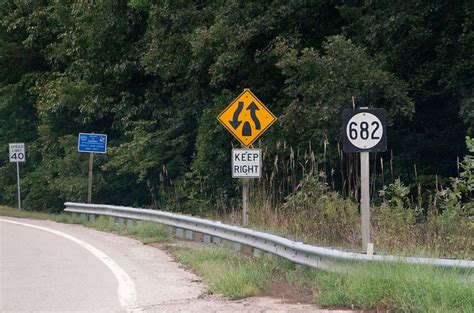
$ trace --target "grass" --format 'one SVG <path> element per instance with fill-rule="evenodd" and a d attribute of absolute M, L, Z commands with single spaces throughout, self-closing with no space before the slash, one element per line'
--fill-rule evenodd
<path fill-rule="evenodd" d="M 209 247 L 196 250 L 190 249 L 175 248 L 172 252 L 180 262 L 192 268 L 205 279 L 211 293 L 220 293 L 234 299 L 257 295 L 275 284 L 283 284 L 290 287 L 309 288 L 313 295 L 314 303 L 322 307 L 342 307 L 366 310 L 387 310 L 398 312 L 474 312 L 474 282 L 472 273 L 463 273 L 451 270 L 400 264 L 365 264 L 344 273 L 335 273 L 295 266 L 290 263 L 267 257 L 253 258 L 241 255 L 221 247 Z"/>
<path fill-rule="evenodd" d="M 463 273 L 434 268 L 400 264 L 377 264 L 362 265 L 345 273 L 324 272 L 312 269 L 301 269 L 288 274 L 288 279 L 302 283 L 312 287 L 315 302 L 324 307 L 352 307 L 365 310 L 372 309 L 379 309 L 400 312 L 473 312 L 474 304 L 474 287 L 472 273 Z"/>
<path fill-rule="evenodd" d="M 146 221 L 137 223 L 133 227 L 129 227 L 116 223 L 108 217 L 101 216 L 97 218 L 96 217 L 95 221 L 85 223 L 85 226 L 93 228 L 98 230 L 105 231 L 113 232 L 125 236 L 131 236 L 135 237 L 143 242 L 143 243 L 148 244 L 158 242 L 165 242 L 169 240 L 169 234 L 167 230 L 166 226 L 161 225 L 156 223 Z"/>
<path fill-rule="evenodd" d="M 200 275 L 204 277 L 208 284 L 209 291 L 213 293 L 220 293 L 232 299 L 237 299 L 257 295 L 258 292 L 269 287 L 273 279 L 274 275 L 279 268 L 277 262 L 269 258 L 262 258 L 256 259 L 250 258 L 222 247 L 209 247 L 207 248 L 194 249 L 184 248 L 175 248 L 171 249 L 179 262 L 191 267 Z"/>
<path fill-rule="evenodd" d="M 21 218 L 39 219 L 44 220 L 50 220 L 60 222 L 65 222 L 69 220 L 69 215 L 64 213 L 56 214 L 40 212 L 25 210 L 26 209 L 18 210 L 17 208 L 13 208 L 4 206 L 0 206 L 0 216 L 16 217 Z"/>

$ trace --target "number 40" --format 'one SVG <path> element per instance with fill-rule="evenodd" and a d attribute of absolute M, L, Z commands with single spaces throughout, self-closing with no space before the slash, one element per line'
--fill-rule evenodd
<path fill-rule="evenodd" d="M 20 159 L 20 160 L 24 158 L 24 154 L 20 152 L 21 153 L 16 154 L 18 153 L 13 153 L 11 156 L 11 158 L 17 160 L 15 159 Z"/>

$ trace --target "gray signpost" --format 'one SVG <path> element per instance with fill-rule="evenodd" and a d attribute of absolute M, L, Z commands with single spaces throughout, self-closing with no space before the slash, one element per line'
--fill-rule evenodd
<path fill-rule="evenodd" d="M 352 109 L 344 110 L 342 114 L 343 128 L 343 148 L 344 152 L 360 152 L 361 188 L 361 198 L 360 202 L 361 214 L 361 227 L 362 247 L 364 251 L 367 251 L 370 244 L 370 207 L 369 152 L 381 152 L 386 151 L 387 145 L 386 118 L 386 111 L 383 109 L 376 109 L 361 108 L 357 109 Z"/>
<path fill-rule="evenodd" d="M 96 134 L 80 133 L 78 137 L 78 151 L 84 153 L 89 153 L 89 162 L 88 185 L 88 192 L 87 203 L 91 203 L 92 199 L 93 170 L 93 154 L 96 153 L 105 154 L 107 149 L 107 135 L 103 134 Z"/>
<path fill-rule="evenodd" d="M 261 149 L 232 149 L 232 165 L 231 169 L 233 178 L 239 178 L 243 179 L 242 184 L 242 190 L 243 226 L 248 226 L 248 214 L 250 183 L 249 179 L 254 178 L 260 178 L 262 171 L 262 153 Z"/>

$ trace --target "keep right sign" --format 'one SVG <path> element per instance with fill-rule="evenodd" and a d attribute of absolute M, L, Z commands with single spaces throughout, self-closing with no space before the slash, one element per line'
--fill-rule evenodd
<path fill-rule="evenodd" d="M 261 149 L 232 149 L 232 178 L 260 178 L 262 171 L 262 153 Z"/>
<path fill-rule="evenodd" d="M 344 152 L 384 152 L 387 148 L 386 113 L 385 109 L 348 109 L 343 111 L 342 117 L 343 123 L 343 148 Z"/>

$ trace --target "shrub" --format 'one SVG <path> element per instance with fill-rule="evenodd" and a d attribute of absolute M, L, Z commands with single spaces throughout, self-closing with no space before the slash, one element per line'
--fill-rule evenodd
<path fill-rule="evenodd" d="M 341 197 L 339 193 L 330 191 L 327 184 L 321 181 L 319 177 L 311 174 L 305 176 L 298 186 L 296 192 L 287 197 L 281 209 L 283 213 L 292 223 L 288 223 L 290 232 L 296 235 L 307 236 L 320 242 L 329 244 L 342 243 L 358 243 L 360 239 L 358 206 L 350 200 L 346 200 Z"/>

